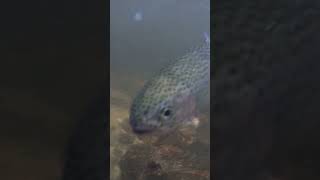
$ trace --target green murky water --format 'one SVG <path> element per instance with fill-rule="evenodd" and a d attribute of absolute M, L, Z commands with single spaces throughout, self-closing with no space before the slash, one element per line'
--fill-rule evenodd
<path fill-rule="evenodd" d="M 154 143 L 157 137 L 139 138 L 131 132 L 128 121 L 130 104 L 136 93 L 150 77 L 169 61 L 183 55 L 191 48 L 200 45 L 205 39 L 204 34 L 209 31 L 209 14 L 208 1 L 181 1 L 177 0 L 151 1 L 133 1 L 125 0 L 120 2 L 113 0 L 111 4 L 111 63 L 110 126 L 111 130 L 110 139 L 111 146 L 110 153 L 110 166 L 111 180 L 145 180 L 150 179 L 177 180 L 181 179 L 192 180 L 210 179 L 209 174 L 210 170 L 210 118 L 208 102 L 200 102 L 202 112 L 199 117 L 199 125 L 182 129 L 174 132 L 159 143 Z"/>

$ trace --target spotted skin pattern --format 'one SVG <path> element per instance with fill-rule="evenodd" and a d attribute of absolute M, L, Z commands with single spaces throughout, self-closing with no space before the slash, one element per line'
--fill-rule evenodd
<path fill-rule="evenodd" d="M 130 123 L 134 132 L 141 133 L 152 132 L 156 130 L 167 130 L 177 126 L 183 122 L 190 121 L 195 109 L 194 104 L 195 94 L 200 90 L 209 86 L 210 76 L 210 44 L 206 42 L 206 44 L 188 53 L 184 56 L 170 63 L 157 74 L 147 82 L 134 99 L 130 111 Z"/>

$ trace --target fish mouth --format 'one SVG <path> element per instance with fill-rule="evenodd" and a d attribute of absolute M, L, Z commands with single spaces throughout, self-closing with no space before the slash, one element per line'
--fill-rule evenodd
<path fill-rule="evenodd" d="M 132 130 L 135 134 L 141 135 L 145 134 L 149 134 L 155 130 L 156 128 L 157 127 L 146 125 L 147 124 L 142 124 L 135 122 L 137 121 L 131 120 L 130 123 Z"/>
<path fill-rule="evenodd" d="M 156 130 L 156 127 L 152 126 L 144 125 L 139 124 L 141 125 L 130 126 L 132 127 L 132 130 L 134 133 L 139 135 L 150 134 Z"/>
<path fill-rule="evenodd" d="M 132 129 L 134 133 L 140 135 L 149 134 L 154 131 L 154 128 L 144 127 L 133 127 Z"/>

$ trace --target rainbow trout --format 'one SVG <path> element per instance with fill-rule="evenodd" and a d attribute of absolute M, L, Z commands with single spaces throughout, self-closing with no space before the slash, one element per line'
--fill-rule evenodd
<path fill-rule="evenodd" d="M 167 131 L 176 127 L 186 122 L 190 122 L 194 118 L 195 112 L 195 99 L 196 93 L 205 88 L 209 88 L 210 74 L 210 44 L 206 42 L 206 44 L 188 53 L 184 56 L 170 63 L 165 67 L 155 76 L 148 81 L 134 99 L 131 107 L 129 120 L 133 131 L 138 134 L 142 134 L 150 132 L 161 131 Z"/>

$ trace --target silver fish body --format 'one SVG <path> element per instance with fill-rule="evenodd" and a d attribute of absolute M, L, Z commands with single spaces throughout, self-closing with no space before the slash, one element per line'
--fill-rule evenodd
<path fill-rule="evenodd" d="M 170 63 L 155 76 L 149 80 L 134 99 L 131 107 L 129 120 L 133 131 L 140 134 L 142 133 L 153 132 L 157 130 L 168 130 L 173 128 L 184 122 L 191 120 L 195 110 L 195 94 L 201 90 L 209 86 L 210 76 L 210 44 L 208 43 L 188 53 L 184 56 Z"/>

